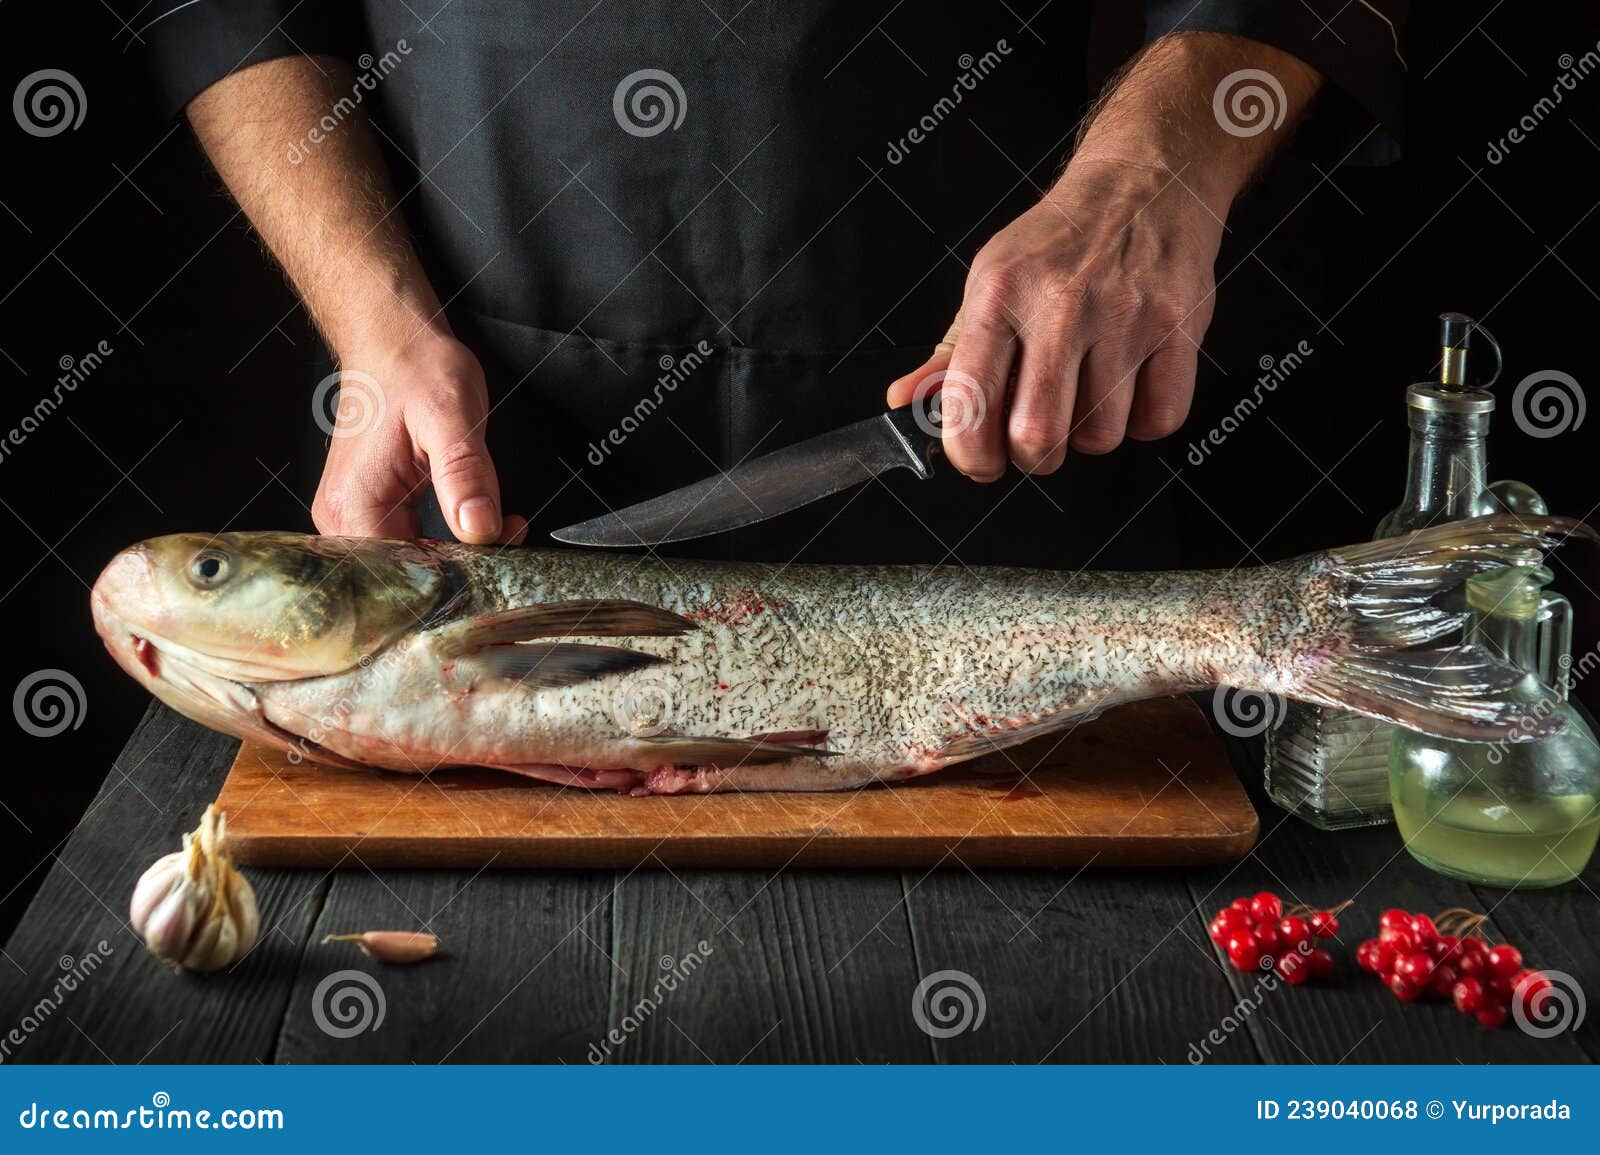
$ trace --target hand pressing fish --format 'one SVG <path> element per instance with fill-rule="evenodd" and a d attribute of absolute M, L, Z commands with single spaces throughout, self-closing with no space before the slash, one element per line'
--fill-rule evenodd
<path fill-rule="evenodd" d="M 1592 529 L 1569 519 L 1496 515 L 1246 570 L 1128 574 L 922 567 L 776 566 L 264 533 L 167 535 L 123 550 L 100 575 L 91 598 L 97 629 L 120 665 L 165 703 L 208 726 L 327 763 L 419 772 L 457 763 L 498 768 L 561 784 L 648 794 L 734 790 L 828 790 L 912 778 L 1071 725 L 1118 703 L 1223 684 L 1334 706 L 1446 737 L 1481 741 L 1538 738 L 1559 724 L 1554 713 L 1508 693 L 1525 675 L 1479 647 L 1419 649 L 1458 630 L 1463 617 L 1446 596 L 1468 576 Z"/>

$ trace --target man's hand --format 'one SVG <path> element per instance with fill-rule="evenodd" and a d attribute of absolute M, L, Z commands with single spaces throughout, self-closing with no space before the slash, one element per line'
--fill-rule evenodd
<path fill-rule="evenodd" d="M 1091 454 L 1109 452 L 1127 436 L 1154 440 L 1177 430 L 1192 401 L 1198 347 L 1212 315 L 1213 270 L 1228 207 L 1315 92 L 1318 76 L 1298 60 L 1264 45 L 1213 34 L 1190 33 L 1159 40 L 1116 83 L 1060 179 L 1036 206 L 984 244 L 969 269 L 955 351 L 944 351 L 890 385 L 889 406 L 905 405 L 931 375 L 943 370 L 944 447 L 953 465 L 977 481 L 997 481 L 1009 461 L 1034 473 L 1059 469 L 1069 448 Z M 1247 67 L 1269 71 L 1285 91 L 1284 126 L 1247 136 L 1226 132 L 1213 113 L 1213 95 L 1225 76 Z"/>
<path fill-rule="evenodd" d="M 394 357 L 356 355 L 342 361 L 344 368 L 363 375 L 351 388 L 376 390 L 376 397 L 357 397 L 350 405 L 341 405 L 312 513 L 319 532 L 351 536 L 415 538 L 419 529 L 415 506 L 431 482 L 446 520 L 458 539 L 475 543 L 520 544 L 528 529 L 521 517 L 500 517 L 498 481 L 483 438 L 489 402 L 481 368 L 469 349 L 449 337 L 414 341 Z"/>
<path fill-rule="evenodd" d="M 339 60 L 299 56 L 268 60 L 222 79 L 190 102 L 188 116 L 207 155 L 302 297 L 344 371 L 361 373 L 380 394 L 373 405 L 347 403 L 336 426 L 312 514 L 319 532 L 341 535 L 415 537 L 419 528 L 414 508 L 431 480 L 450 530 L 461 540 L 475 545 L 517 541 L 527 532 L 522 518 L 502 518 L 498 482 L 485 445 L 484 428 L 489 409 L 483 373 L 472 353 L 455 340 L 400 219 L 372 131 L 360 111 L 341 121 L 328 115 L 354 85 L 350 67 Z"/>

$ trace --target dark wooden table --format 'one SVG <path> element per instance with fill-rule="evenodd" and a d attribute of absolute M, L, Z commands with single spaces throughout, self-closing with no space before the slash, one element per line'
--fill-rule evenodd
<path fill-rule="evenodd" d="M 1540 1041 L 1511 1028 L 1491 1032 L 1440 1004 L 1401 1005 L 1349 959 L 1384 907 L 1489 909 L 1494 932 L 1521 944 L 1532 964 L 1567 971 L 1591 989 L 1600 985 L 1600 866 L 1557 891 L 1514 893 L 1469 887 L 1425 871 L 1403 852 L 1391 827 L 1325 835 L 1287 817 L 1260 796 L 1260 742 L 1229 742 L 1263 818 L 1259 847 L 1238 864 L 1202 870 L 971 871 L 954 858 L 933 871 L 372 871 L 355 862 L 335 873 L 252 870 L 263 913 L 263 942 L 234 971 L 210 976 L 175 974 L 148 955 L 126 924 L 127 899 L 138 873 L 177 843 L 215 793 L 237 743 L 152 705 L 79 827 L 53 857 L 46 880 L 0 958 L 0 1047 L 9 1062 L 585 1062 L 604 1057 L 623 1062 L 1285 1062 L 1591 1062 L 1600 1056 L 1600 1010 L 1577 1031 Z M 1209 915 L 1235 895 L 1264 888 L 1310 903 L 1357 898 L 1340 938 L 1340 980 L 1324 987 L 1261 989 L 1258 979 L 1223 967 L 1204 930 Z M 962 971 L 982 994 L 982 1025 L 942 1038 L 922 1030 L 911 1010 L 918 984 L 944 971 Z M 325 933 L 421 926 L 440 934 L 449 956 L 414 967 L 384 967 L 347 946 L 320 944 Z M 384 1004 L 381 1026 L 341 1038 L 339 1008 L 319 1014 L 318 984 L 350 969 L 371 975 L 378 994 L 343 975 L 322 994 L 346 986 L 342 1009 L 359 1018 L 359 995 Z M 59 983 L 105 942 L 107 956 L 70 991 Z M 663 978 L 693 970 L 666 990 Z"/>

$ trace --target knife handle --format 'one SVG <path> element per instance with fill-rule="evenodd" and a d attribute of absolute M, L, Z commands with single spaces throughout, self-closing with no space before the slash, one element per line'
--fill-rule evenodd
<path fill-rule="evenodd" d="M 911 403 L 888 412 L 886 418 L 899 436 L 920 463 L 918 474 L 924 479 L 931 475 L 934 460 L 942 453 L 942 415 L 938 389 L 933 389 L 921 398 L 914 397 Z M 947 332 L 935 348 L 935 355 L 952 353 L 961 331 L 961 313 L 959 309 Z"/>
<path fill-rule="evenodd" d="M 934 461 L 942 453 L 942 418 L 937 390 L 915 400 L 908 404 L 888 411 L 884 417 L 917 461 L 916 472 L 921 479 L 931 477 Z"/>

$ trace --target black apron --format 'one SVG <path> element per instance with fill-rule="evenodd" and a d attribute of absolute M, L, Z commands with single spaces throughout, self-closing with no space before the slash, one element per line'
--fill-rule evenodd
<path fill-rule="evenodd" d="M 652 496 L 758 454 L 882 411 L 885 384 L 925 358 L 959 305 L 966 267 L 983 241 L 1030 206 L 1059 171 L 1084 104 L 1083 62 L 1089 4 L 1056 2 L 1026 28 L 1002 5 L 971 6 L 956 25 L 917 6 L 814 0 L 713 0 L 639 2 L 481 0 L 447 6 L 422 34 L 403 6 L 368 3 L 366 32 L 376 68 L 394 59 L 365 101 L 382 132 L 415 241 L 458 334 L 483 360 L 494 406 L 488 434 L 507 511 L 530 516 L 536 545 L 550 529 Z M 1141 567 L 1170 563 L 1174 537 L 1165 490 L 1172 478 L 1148 448 L 1131 442 L 1109 457 L 1072 456 L 1057 476 L 976 485 L 947 467 L 932 482 L 902 472 L 758 526 L 662 552 L 772 560 Z"/>

